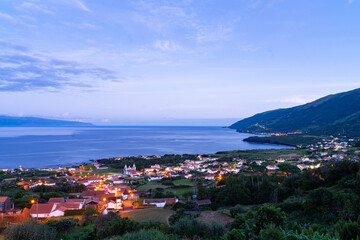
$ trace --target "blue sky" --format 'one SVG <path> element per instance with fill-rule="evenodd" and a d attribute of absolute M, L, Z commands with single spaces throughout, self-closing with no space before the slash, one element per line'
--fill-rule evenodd
<path fill-rule="evenodd" d="M 208 0 L 145 1 L 107 0 L 1 0 L 0 5 L 0 114 L 19 116 L 33 116 L 90 121 L 98 124 L 203 125 L 224 125 L 262 111 L 299 105 L 323 96 L 360 87 L 360 0 L 236 0 L 232 1 Z"/>

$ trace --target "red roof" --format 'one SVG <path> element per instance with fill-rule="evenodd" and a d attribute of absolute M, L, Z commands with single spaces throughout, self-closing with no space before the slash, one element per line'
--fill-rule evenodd
<path fill-rule="evenodd" d="M 62 203 L 58 204 L 56 209 L 66 209 L 64 210 L 71 209 L 69 210 L 74 209 L 79 209 L 81 208 L 81 204 L 79 203 Z"/>
<path fill-rule="evenodd" d="M 2 203 L 6 201 L 9 197 L 0 197 L 0 202 L 2 202 Z"/>
<path fill-rule="evenodd" d="M 48 203 L 41 203 L 39 204 L 33 204 L 30 210 L 30 214 L 50 214 L 54 206 L 54 204 Z M 38 205 L 38 208 L 37 206 Z"/>
<path fill-rule="evenodd" d="M 85 201 L 85 199 L 68 199 L 67 198 L 66 203 L 84 203 Z"/>

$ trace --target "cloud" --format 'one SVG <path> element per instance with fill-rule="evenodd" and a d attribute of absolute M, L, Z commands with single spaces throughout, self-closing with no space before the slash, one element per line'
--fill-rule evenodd
<path fill-rule="evenodd" d="M 16 19 L 14 17 L 8 14 L 2 13 L 0 11 L 0 18 L 4 19 L 8 21 L 13 21 Z"/>
<path fill-rule="evenodd" d="M 166 40 L 156 40 L 154 44 L 154 47 L 163 51 L 169 51 L 171 52 L 176 51 L 182 49 L 182 46 L 174 42 Z"/>
<path fill-rule="evenodd" d="M 17 9 L 21 10 L 32 11 L 36 11 L 51 15 L 55 14 L 54 13 L 54 12 L 50 10 L 46 7 L 39 4 L 37 4 L 30 2 L 23 2 L 22 4 L 16 7 Z"/>
<path fill-rule="evenodd" d="M 304 104 L 315 100 L 319 98 L 321 96 L 316 96 L 310 95 L 312 96 L 299 96 L 287 97 L 275 99 L 271 99 L 265 100 L 262 102 L 271 103 L 283 103 L 300 104 Z"/>
<path fill-rule="evenodd" d="M 228 40 L 230 37 L 230 33 L 234 30 L 230 27 L 227 27 L 223 25 L 219 25 L 217 26 L 198 26 L 197 29 L 196 40 L 201 43 L 208 42 L 215 42 L 219 41 Z"/>
<path fill-rule="evenodd" d="M 12 24 L 18 25 L 26 27 L 33 27 L 31 28 L 35 27 L 35 26 L 28 24 L 21 20 L 20 19 L 8 14 L 0 12 L 0 19 L 3 19 L 11 23 Z"/>
<path fill-rule="evenodd" d="M 83 2 L 79 0 L 75 0 L 75 4 L 82 10 L 88 12 L 92 12 Z"/>
<path fill-rule="evenodd" d="M 355 2 L 357 0 L 348 0 L 348 4 L 351 4 Z"/>
<path fill-rule="evenodd" d="M 246 52 L 255 52 L 259 50 L 261 48 L 256 46 L 255 46 L 251 44 L 246 44 L 240 47 L 240 49 L 241 51 Z"/>
<path fill-rule="evenodd" d="M 93 29 L 97 29 L 99 27 L 93 24 L 88 23 L 84 23 L 83 26 L 87 28 Z"/>
<path fill-rule="evenodd" d="M 99 66 L 89 66 L 76 62 L 63 60 L 39 54 L 35 54 L 29 51 L 19 51 L 17 46 L 13 47 L 9 44 L 0 41 L 0 49 L 3 48 L 0 52 L 0 91 L 12 91 L 14 92 L 39 90 L 58 91 L 65 88 L 73 87 L 85 89 L 91 89 L 100 83 L 105 81 L 118 82 L 119 80 L 116 73 L 109 69 Z"/>

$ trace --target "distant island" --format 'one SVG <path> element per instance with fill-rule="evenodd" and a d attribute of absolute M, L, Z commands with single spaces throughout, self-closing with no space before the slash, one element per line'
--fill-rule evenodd
<path fill-rule="evenodd" d="M 93 124 L 76 121 L 72 121 L 58 120 L 41 118 L 31 117 L 22 117 L 4 116 L 0 116 L 0 127 L 60 127 L 81 126 L 93 126 Z"/>

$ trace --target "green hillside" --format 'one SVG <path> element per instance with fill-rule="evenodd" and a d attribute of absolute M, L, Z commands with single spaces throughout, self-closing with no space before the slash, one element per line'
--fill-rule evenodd
<path fill-rule="evenodd" d="M 310 103 L 291 108 L 274 110 L 260 113 L 248 118 L 238 121 L 229 127 L 242 132 L 263 133 L 281 132 L 285 133 L 298 131 L 303 133 L 320 135 L 321 134 L 344 134 L 348 136 L 360 136 L 360 88 L 351 91 L 330 95 L 319 99 Z"/>

